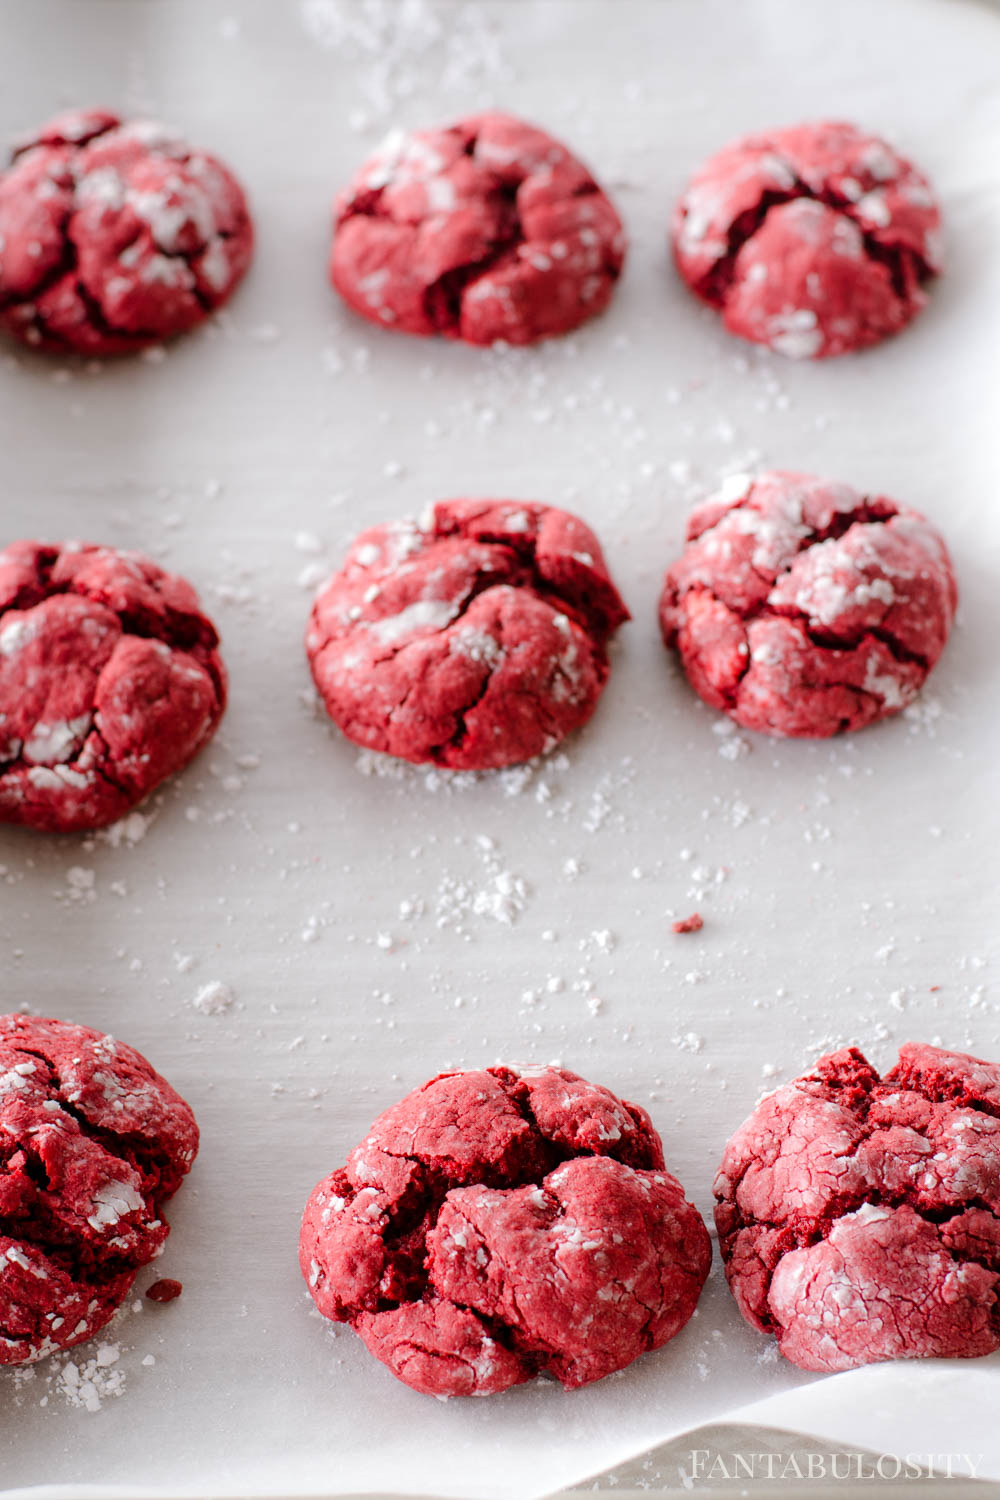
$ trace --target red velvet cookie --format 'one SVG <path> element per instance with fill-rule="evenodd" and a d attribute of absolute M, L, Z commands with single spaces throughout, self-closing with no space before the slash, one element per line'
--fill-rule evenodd
<path fill-rule="evenodd" d="M 144 121 L 122 123 L 115 114 L 92 109 L 60 115 L 18 145 L 11 166 L 0 177 L 0 321 L 15 337 L 38 348 L 96 356 L 128 353 L 185 331 L 202 322 L 225 302 L 245 272 L 252 252 L 253 230 L 243 190 L 227 168 L 162 125 Z"/>
<path fill-rule="evenodd" d="M 161 1253 L 169 1231 L 161 1210 L 190 1168 L 198 1149 L 198 1130 L 189 1107 L 139 1053 L 109 1036 L 62 1021 L 7 1014 L 0 1021 L 0 1365 L 28 1362 L 92 1337 L 110 1320 L 132 1287 L 137 1270 Z"/>
<path fill-rule="evenodd" d="M 951 561 L 941 536 L 921 515 L 881 496 L 864 496 L 843 484 L 780 471 L 755 477 L 737 476 L 690 515 L 685 552 L 668 572 L 659 606 L 664 642 L 676 648 L 695 692 L 746 728 L 776 735 L 819 738 L 865 726 L 904 708 L 916 695 L 945 646 L 958 600 Z"/>
<path fill-rule="evenodd" d="M 882 1079 L 855 1047 L 827 1055 L 809 1073 L 765 1098 L 728 1143 L 715 1185 L 717 1226 L 729 1284 L 746 1320 L 777 1337 L 781 1353 L 805 1370 L 834 1371 L 888 1359 L 980 1356 L 1000 1348 L 1000 1065 L 910 1042 L 900 1049 L 899 1063 Z"/>
<path fill-rule="evenodd" d="M 352 1325 L 375 1356 L 406 1384 L 431 1395 L 489 1395 L 548 1371 L 571 1389 L 601 1378 L 670 1340 L 691 1317 L 710 1266 L 711 1249 L 705 1225 L 676 1180 L 663 1169 L 662 1144 L 645 1111 L 561 1068 L 497 1068 L 440 1075 L 382 1114 L 345 1164 L 318 1185 L 305 1208 L 300 1241 L 300 1264 L 315 1303 L 327 1318 Z"/>
<path fill-rule="evenodd" d="M 698 296 L 720 311 L 728 331 L 794 358 L 819 358 L 862 349 L 900 330 L 926 305 L 924 283 L 941 269 L 939 209 L 927 179 L 883 140 L 846 123 L 818 123 L 749 136 L 720 151 L 699 169 L 678 202 L 673 223 L 673 251 L 682 278 Z"/>
<path fill-rule="evenodd" d="M 139 803 L 167 777 L 183 768 L 214 733 L 226 703 L 226 680 L 215 627 L 201 612 L 197 595 L 185 580 L 167 573 L 139 554 L 72 542 L 59 547 L 23 540 L 0 551 L 0 820 L 60 832 L 94 829 L 110 823 Z"/>
<path fill-rule="evenodd" d="M 482 346 L 499 340 L 521 345 L 571 330 L 606 307 L 623 264 L 626 240 L 618 213 L 582 163 L 550 135 L 509 115 L 493 112 L 469 117 L 449 127 L 391 136 L 338 199 L 330 273 L 333 285 L 356 312 L 380 325 L 415 334 L 443 334 Z"/>
<path fill-rule="evenodd" d="M 459 769 L 488 769 L 526 760 L 551 747 L 590 718 L 608 676 L 607 640 L 629 615 L 610 578 L 596 537 L 578 518 L 557 509 L 528 502 L 456 500 L 434 504 L 419 521 L 406 520 L 373 528 L 353 542 L 342 570 L 319 591 L 308 626 L 306 648 L 318 690 L 337 725 L 356 743 L 412 761 Z"/>

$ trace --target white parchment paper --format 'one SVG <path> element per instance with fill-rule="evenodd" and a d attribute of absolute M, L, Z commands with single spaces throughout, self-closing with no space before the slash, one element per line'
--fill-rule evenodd
<path fill-rule="evenodd" d="M 668 1349 L 581 1393 L 541 1382 L 486 1401 L 439 1403 L 414 1394 L 313 1313 L 295 1264 L 298 1218 L 309 1189 L 359 1139 L 377 1112 L 440 1068 L 556 1058 L 650 1108 L 675 1171 L 705 1214 L 722 1144 L 764 1090 L 795 1076 L 822 1050 L 853 1039 L 884 1067 L 909 1037 L 997 1056 L 998 808 L 996 352 L 1000 288 L 1000 24 L 989 10 L 957 0 L 742 0 L 495 0 L 459 5 L 427 0 L 3 0 L 0 129 L 11 134 L 74 102 L 167 116 L 230 161 L 249 186 L 260 227 L 259 253 L 248 282 L 216 326 L 150 359 L 87 370 L 6 352 L 0 359 L 3 535 L 78 536 L 141 548 L 193 579 L 220 625 L 232 680 L 231 706 L 216 744 L 113 843 L 0 832 L 0 970 L 5 1008 L 29 1007 L 114 1031 L 146 1052 L 193 1104 L 203 1129 L 202 1156 L 170 1211 L 174 1234 L 155 1272 L 184 1281 L 180 1301 L 127 1314 L 95 1344 L 0 1381 L 0 1489 L 218 1495 L 325 1494 L 368 1489 L 495 1497 L 543 1495 L 694 1426 L 734 1414 L 892 1451 L 972 1452 L 980 1472 L 1000 1476 L 996 1361 L 872 1369 L 817 1382 L 784 1363 L 737 1315 L 717 1261 L 696 1318 Z M 309 708 L 301 638 L 312 587 L 361 527 L 454 494 L 535 497 L 569 505 L 595 525 L 635 619 L 621 634 L 609 690 L 587 732 L 538 769 L 465 781 L 371 768 Z M 953 548 L 963 595 L 959 628 L 921 703 L 896 722 L 832 744 L 776 743 L 731 733 L 695 700 L 658 645 L 654 601 L 692 501 L 725 474 L 756 463 L 824 472 L 916 505 L 942 526 Z M 324 281 L 330 196 L 388 127 L 436 122 L 493 102 L 552 127 L 587 158 L 623 208 L 633 248 L 610 313 L 574 337 L 530 351 L 480 351 L 370 330 L 341 308 Z M 817 116 L 852 117 L 892 136 L 932 173 L 947 212 L 951 268 L 915 327 L 878 351 L 817 366 L 796 366 L 732 342 L 681 288 L 665 262 L 665 218 L 696 161 L 740 131 Z M 216 981 L 232 991 L 230 1008 L 206 1016 L 191 1002 Z M 704 930 L 676 938 L 669 923 L 696 910 Z"/>

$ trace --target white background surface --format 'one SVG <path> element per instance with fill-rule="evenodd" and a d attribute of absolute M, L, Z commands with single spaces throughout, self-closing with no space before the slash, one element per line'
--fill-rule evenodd
<path fill-rule="evenodd" d="M 125 1387 L 93 1413 L 68 1404 L 59 1360 L 0 1382 L 0 1487 L 82 1483 L 243 1494 L 406 1488 L 485 1496 L 542 1494 L 755 1399 L 797 1392 L 762 1415 L 873 1446 L 988 1452 L 999 1475 L 994 1362 L 865 1372 L 811 1384 L 740 1321 L 716 1262 L 696 1319 L 667 1350 L 575 1395 L 541 1382 L 483 1402 L 436 1403 L 402 1388 L 353 1338 L 313 1317 L 295 1264 L 298 1213 L 314 1181 L 343 1158 L 379 1110 L 441 1068 L 555 1058 L 650 1108 L 674 1169 L 704 1213 L 723 1142 L 766 1088 L 795 1076 L 823 1049 L 855 1040 L 885 1067 L 908 1037 L 997 1056 L 998 702 L 995 677 L 1000 513 L 995 461 L 997 311 L 1000 306 L 1000 24 L 962 0 L 743 0 L 488 0 L 485 4 L 155 0 L 3 0 L 2 131 L 12 134 L 68 104 L 102 103 L 166 117 L 230 162 L 248 185 L 261 231 L 255 268 L 218 326 L 145 360 L 89 372 L 17 354 L 0 358 L 3 535 L 84 538 L 140 548 L 192 578 L 222 630 L 232 701 L 216 743 L 161 798 L 135 846 L 0 833 L 0 958 L 4 1002 L 110 1029 L 142 1049 L 193 1104 L 204 1133 L 200 1160 L 169 1214 L 175 1230 L 156 1272 L 183 1280 L 181 1301 L 127 1317 L 111 1331 Z M 358 529 L 455 493 L 564 502 L 594 525 L 635 619 L 620 635 L 610 684 L 594 722 L 565 752 L 523 779 L 361 775 L 356 751 L 308 709 L 301 638 L 310 599 L 303 568 L 331 568 Z M 921 704 L 903 719 L 831 745 L 726 737 L 667 660 L 655 632 L 655 599 L 691 502 L 726 473 L 754 464 L 806 468 L 889 494 L 928 513 L 951 542 L 962 591 L 961 622 Z M 632 240 L 627 272 L 609 314 L 574 337 L 530 351 L 486 352 L 371 330 L 340 307 L 324 281 L 330 196 L 390 125 L 432 124 L 493 102 L 547 125 L 578 149 L 619 202 Z M 745 129 L 843 115 L 889 134 L 927 168 L 944 199 L 951 264 L 925 315 L 897 341 L 859 357 L 800 367 L 731 342 L 667 268 L 664 227 L 671 202 L 699 158 Z M 191 998 L 216 979 L 237 996 L 226 1015 L 199 1016 Z M 506 924 L 488 913 L 498 873 L 525 883 Z M 703 932 L 675 938 L 669 921 L 699 909 Z"/>

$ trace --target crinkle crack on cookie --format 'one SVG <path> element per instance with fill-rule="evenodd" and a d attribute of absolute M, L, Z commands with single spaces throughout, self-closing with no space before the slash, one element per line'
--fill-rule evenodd
<path fill-rule="evenodd" d="M 29 1362 L 92 1337 L 111 1319 L 133 1285 L 137 1270 L 160 1254 L 169 1232 L 161 1210 L 192 1166 L 198 1147 L 198 1131 L 190 1108 L 138 1052 L 109 1036 L 64 1021 L 9 1015 L 0 1017 L 0 1365 Z"/>
<path fill-rule="evenodd" d="M 533 502 L 456 500 L 434 504 L 419 521 L 406 520 L 373 528 L 353 542 L 342 570 L 319 590 L 307 629 L 306 648 L 316 685 L 332 719 L 357 744 L 414 762 L 465 770 L 499 768 L 543 753 L 590 719 L 608 675 L 607 639 L 629 615 L 608 574 L 600 547 L 591 530 L 571 514 Z"/>
<path fill-rule="evenodd" d="M 243 190 L 227 168 L 213 157 L 188 145 L 170 128 L 148 121 L 123 122 L 113 113 L 91 109 L 62 114 L 17 145 L 11 166 L 0 177 L 0 321 L 18 340 L 42 349 L 100 357 L 129 353 L 191 329 L 217 310 L 229 297 L 246 270 L 252 254 L 253 228 Z"/>
<path fill-rule="evenodd" d="M 845 123 L 819 123 L 748 136 L 711 157 L 695 175 L 677 204 L 673 225 L 673 253 L 682 278 L 699 297 L 720 311 L 727 330 L 792 358 L 820 358 L 863 349 L 904 328 L 926 304 L 925 282 L 941 271 L 940 212 L 927 178 L 882 140 Z"/>
<path fill-rule="evenodd" d="M 355 312 L 383 326 L 418 335 L 445 334 L 480 346 L 499 341 L 521 345 L 571 330 L 606 308 L 623 264 L 626 240 L 617 211 L 583 164 L 548 134 L 508 115 L 496 112 L 472 116 L 449 127 L 391 136 L 338 199 L 330 272 L 333 285 Z"/>
<path fill-rule="evenodd" d="M 440 1075 L 385 1112 L 341 1168 L 319 1183 L 304 1210 L 299 1262 L 316 1305 L 327 1318 L 352 1325 L 368 1347 L 399 1379 L 421 1392 L 437 1396 L 489 1395 L 548 1371 L 571 1389 L 601 1378 L 672 1339 L 691 1317 L 708 1272 L 712 1249 L 704 1223 L 664 1165 L 661 1142 L 645 1111 L 561 1068 L 497 1068 Z"/>
<path fill-rule="evenodd" d="M 779 470 L 756 477 L 737 475 L 690 515 L 685 552 L 667 573 L 659 608 L 664 643 L 677 649 L 689 681 L 700 697 L 748 729 L 782 736 L 823 737 L 860 728 L 900 711 L 914 699 L 945 646 L 955 614 L 957 594 L 952 564 L 943 539 L 923 516 L 882 496 L 864 496 L 845 484 Z"/>
<path fill-rule="evenodd" d="M 716 1219 L 728 1281 L 745 1319 L 776 1337 L 782 1354 L 804 1369 L 834 1372 L 877 1361 L 908 1358 L 977 1357 L 1000 1348 L 1000 1066 L 971 1057 L 912 1042 L 901 1047 L 898 1064 L 882 1079 L 855 1047 L 822 1057 L 811 1072 L 766 1097 L 728 1143 L 715 1185 Z"/>
<path fill-rule="evenodd" d="M 213 735 L 226 704 L 226 679 L 214 626 L 203 614 L 192 586 L 137 553 L 78 543 L 55 546 L 22 540 L 0 551 L 0 820 L 55 832 L 87 831 L 109 824 L 137 805 L 166 778 L 184 767 Z"/>

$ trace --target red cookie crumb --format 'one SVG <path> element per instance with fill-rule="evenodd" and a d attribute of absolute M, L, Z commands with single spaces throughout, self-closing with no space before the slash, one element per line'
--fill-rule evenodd
<path fill-rule="evenodd" d="M 590 529 L 571 514 L 533 502 L 458 500 L 436 503 L 420 518 L 375 527 L 355 539 L 342 569 L 320 589 L 308 624 L 306 648 L 316 685 L 330 715 L 346 735 L 358 744 L 418 763 L 431 763 L 454 769 L 489 769 L 524 761 L 548 749 L 590 719 L 608 675 L 607 640 L 629 615 L 609 576 L 599 544 Z"/>
<path fill-rule="evenodd" d="M 700 931 L 704 925 L 702 917 L 697 912 L 684 919 L 681 919 L 673 922 L 672 929 L 675 934 L 682 934 Z"/>
<path fill-rule="evenodd" d="M 793 358 L 820 358 L 866 348 L 903 328 L 927 304 L 923 284 L 941 269 L 940 212 L 926 177 L 882 140 L 845 123 L 819 123 L 748 136 L 711 157 L 695 175 L 676 206 L 672 245 L 679 272 L 694 293 L 721 312 L 728 331 Z"/>
<path fill-rule="evenodd" d="M 659 608 L 664 643 L 677 649 L 691 685 L 702 698 L 746 728 L 776 735 L 817 738 L 857 729 L 904 709 L 916 696 L 944 648 L 955 613 L 957 594 L 951 561 L 943 539 L 924 517 L 882 496 L 863 496 L 847 485 L 805 475 L 778 471 L 757 476 L 737 475 L 690 515 L 685 552 L 667 573 Z"/>
<path fill-rule="evenodd" d="M 147 1299 L 160 1304 L 171 1302 L 182 1294 L 183 1286 L 181 1282 L 170 1278 L 161 1278 L 148 1287 L 145 1293 Z"/>
<path fill-rule="evenodd" d="M 184 767 L 213 734 L 226 704 L 226 679 L 214 626 L 201 612 L 197 596 L 186 580 L 167 573 L 138 553 L 78 543 L 57 546 L 21 540 L 0 551 L 0 821 L 60 832 L 90 830 L 109 824 L 142 801 L 165 778 Z"/>
<path fill-rule="evenodd" d="M 626 240 L 618 213 L 582 163 L 548 134 L 508 115 L 494 112 L 468 117 L 447 128 L 392 134 L 338 199 L 330 272 L 333 285 L 354 311 L 379 325 L 418 335 L 442 334 L 482 346 L 501 340 L 520 345 L 569 331 L 606 308 L 623 264 Z"/>
<path fill-rule="evenodd" d="M 132 352 L 183 332 L 203 321 L 226 301 L 245 272 L 252 254 L 253 228 L 243 190 L 227 168 L 162 125 L 146 121 L 122 122 L 114 113 L 92 110 L 63 113 L 17 145 L 10 168 L 0 176 L 0 322 L 19 340 L 39 348 L 101 357 Z"/>
<path fill-rule="evenodd" d="M 910 1042 L 901 1048 L 897 1066 L 882 1079 L 856 1048 L 848 1048 L 821 1058 L 811 1072 L 766 1097 L 728 1143 L 715 1185 L 716 1221 L 729 1284 L 745 1319 L 777 1337 L 781 1353 L 802 1368 L 827 1372 L 899 1358 L 976 1357 L 1000 1348 L 1000 1065 Z"/>
<path fill-rule="evenodd" d="M 706 1228 L 677 1181 L 663 1169 L 662 1145 L 645 1111 L 561 1068 L 494 1069 L 442 1074 L 382 1114 L 345 1164 L 318 1185 L 305 1208 L 300 1241 L 300 1265 L 316 1305 L 327 1318 L 352 1325 L 375 1356 L 406 1384 L 431 1396 L 489 1395 L 548 1371 L 571 1389 L 601 1378 L 671 1339 L 691 1317 L 710 1266 L 711 1250 Z"/>
<path fill-rule="evenodd" d="M 17 1014 L 0 1017 L 0 1345 L 0 1365 L 29 1362 L 92 1337 L 111 1319 L 133 1285 L 137 1270 L 159 1255 L 169 1232 L 162 1208 L 192 1166 L 198 1147 L 198 1131 L 191 1110 L 142 1055 L 119 1041 L 83 1026 Z"/>

